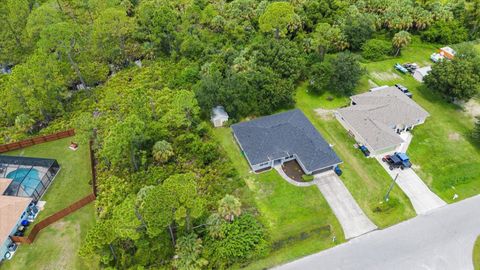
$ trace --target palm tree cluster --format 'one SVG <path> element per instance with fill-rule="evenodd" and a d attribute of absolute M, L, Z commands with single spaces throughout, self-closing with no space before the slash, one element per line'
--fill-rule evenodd
<path fill-rule="evenodd" d="M 437 4 L 417 4 L 409 0 L 399 0 L 394 2 L 386 0 L 368 0 L 357 4 L 361 12 L 367 13 L 373 15 L 377 27 L 392 30 L 422 30 L 426 28 L 436 21 L 448 21 L 453 19 L 453 14 L 449 6 Z"/>

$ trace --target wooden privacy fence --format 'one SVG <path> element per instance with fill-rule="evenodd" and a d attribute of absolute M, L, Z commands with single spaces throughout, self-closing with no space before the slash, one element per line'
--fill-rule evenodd
<path fill-rule="evenodd" d="M 55 213 L 34 225 L 28 236 L 22 236 L 24 237 L 16 236 L 11 236 L 12 241 L 16 243 L 30 244 L 33 243 L 38 233 L 44 228 L 78 210 L 92 202 L 95 201 L 97 192 L 96 179 L 96 162 L 94 153 L 93 148 L 93 141 L 90 141 L 89 144 L 91 166 L 92 180 L 92 193 L 67 207 Z"/>
<path fill-rule="evenodd" d="M 32 138 L 12 143 L 0 145 L 0 153 L 2 153 L 15 150 L 34 145 L 52 141 L 64 138 L 70 137 L 75 135 L 75 129 L 72 129 L 47 135 Z"/>
<path fill-rule="evenodd" d="M 91 164 L 92 183 L 92 190 L 94 195 L 97 196 L 97 183 L 96 166 L 96 162 L 94 153 L 93 148 L 93 140 L 90 140 L 89 143 L 90 162 Z"/>
<path fill-rule="evenodd" d="M 55 222 L 74 212 L 79 209 L 80 209 L 91 202 L 95 200 L 96 196 L 92 193 L 87 196 L 81 199 L 67 207 L 57 212 L 36 224 L 30 232 L 28 236 L 24 237 L 15 236 L 11 236 L 12 241 L 19 243 L 31 244 L 35 239 L 37 235 L 41 230 Z"/>

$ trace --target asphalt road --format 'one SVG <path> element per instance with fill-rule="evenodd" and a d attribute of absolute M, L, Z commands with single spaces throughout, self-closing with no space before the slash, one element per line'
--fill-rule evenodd
<path fill-rule="evenodd" d="M 276 268 L 281 270 L 294 269 L 339 269 L 343 270 L 352 269 L 358 270 L 393 269 L 425 270 L 429 269 L 442 270 L 466 270 L 473 269 L 472 256 L 474 243 L 480 232 L 480 195 L 460 202 L 442 207 L 383 230 L 379 230 L 363 235 L 348 242 L 328 250 L 308 256 Z"/>

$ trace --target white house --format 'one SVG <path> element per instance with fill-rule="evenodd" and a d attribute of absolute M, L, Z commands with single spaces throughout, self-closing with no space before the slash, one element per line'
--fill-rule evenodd
<path fill-rule="evenodd" d="M 226 121 L 227 122 L 229 119 L 229 117 L 223 106 L 217 106 L 212 109 L 211 120 L 212 124 L 213 122 L 214 127 L 222 127 Z"/>

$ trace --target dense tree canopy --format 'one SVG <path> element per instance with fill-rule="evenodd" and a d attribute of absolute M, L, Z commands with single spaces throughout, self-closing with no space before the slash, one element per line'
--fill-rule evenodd
<path fill-rule="evenodd" d="M 259 22 L 260 30 L 264 32 L 273 32 L 276 39 L 281 37 L 285 37 L 287 33 L 292 32 L 298 28 L 300 24 L 300 20 L 298 16 L 295 12 L 293 6 L 287 2 L 274 2 L 268 5 L 264 13 L 259 18 Z"/>
<path fill-rule="evenodd" d="M 424 79 L 427 86 L 433 90 L 438 92 L 449 99 L 468 100 L 480 92 L 480 58 L 471 47 L 464 47 L 458 49 L 456 57 L 451 61 L 442 61 L 432 66 L 432 70 Z"/>

